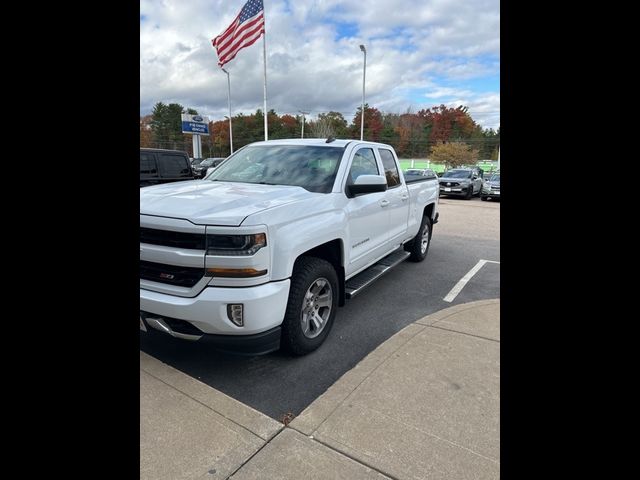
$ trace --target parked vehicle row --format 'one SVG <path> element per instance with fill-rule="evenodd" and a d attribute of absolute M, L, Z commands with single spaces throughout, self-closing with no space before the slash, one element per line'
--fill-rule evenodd
<path fill-rule="evenodd" d="M 186 152 L 177 150 L 144 148 L 140 148 L 140 187 L 173 182 L 204 178 L 213 169 L 217 168 L 226 158 L 189 158 Z"/>

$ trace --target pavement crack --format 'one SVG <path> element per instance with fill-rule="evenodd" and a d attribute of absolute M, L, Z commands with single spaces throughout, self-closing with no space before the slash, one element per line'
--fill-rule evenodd
<path fill-rule="evenodd" d="M 392 480 L 400 480 L 399 478 L 372 465 L 366 462 L 361 459 L 357 459 L 349 453 L 343 450 L 334 447 L 326 443 L 325 442 L 314 437 L 311 441 L 316 442 L 337 453 L 352 460 L 353 461 L 375 471 L 380 474 L 385 476 Z M 339 444 L 344 446 L 347 450 L 348 446 L 332 438 L 332 440 Z"/>
<path fill-rule="evenodd" d="M 498 340 L 482 336 L 459 331 L 441 327 L 442 326 L 438 326 L 435 324 L 427 326 L 431 328 L 436 328 L 445 331 L 456 333 L 473 337 L 497 343 L 500 343 L 500 340 Z"/>
<path fill-rule="evenodd" d="M 245 465 L 249 462 L 269 444 L 279 435 L 286 429 L 284 427 L 274 435 L 259 448 L 248 458 L 236 469 L 229 475 L 227 476 L 225 480 L 229 480 Z"/>

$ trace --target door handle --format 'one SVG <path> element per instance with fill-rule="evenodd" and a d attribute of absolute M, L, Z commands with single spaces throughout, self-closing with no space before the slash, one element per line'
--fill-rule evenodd
<path fill-rule="evenodd" d="M 389 201 L 385 199 L 384 199 L 379 202 L 381 203 L 379 203 L 381 207 L 385 207 L 389 205 Z"/>
<path fill-rule="evenodd" d="M 402 195 L 401 198 L 402 201 L 406 201 L 409 198 L 408 195 Z"/>

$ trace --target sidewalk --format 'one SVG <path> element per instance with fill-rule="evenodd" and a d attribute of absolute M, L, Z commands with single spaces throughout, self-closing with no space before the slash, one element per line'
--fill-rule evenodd
<path fill-rule="evenodd" d="M 451 307 L 421 319 L 403 329 L 372 352 L 317 399 L 286 427 L 282 424 L 221 393 L 141 352 L 140 357 L 141 444 L 140 475 L 141 479 L 328 479 L 498 479 L 500 472 L 499 448 L 500 338 L 500 300 L 486 300 Z"/>

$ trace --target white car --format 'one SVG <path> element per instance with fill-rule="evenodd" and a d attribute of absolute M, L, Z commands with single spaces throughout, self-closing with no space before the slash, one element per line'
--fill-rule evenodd
<path fill-rule="evenodd" d="M 427 254 L 433 226 L 438 220 L 438 180 L 420 176 L 406 181 L 391 145 L 350 140 L 295 139 L 258 142 L 241 148 L 204 179 L 145 188 L 140 190 L 140 329 L 151 333 L 148 327 L 185 340 L 206 341 L 220 349 L 255 354 L 267 353 L 282 347 L 297 355 L 313 351 L 327 338 L 339 306 L 403 260 L 423 261 Z"/>

